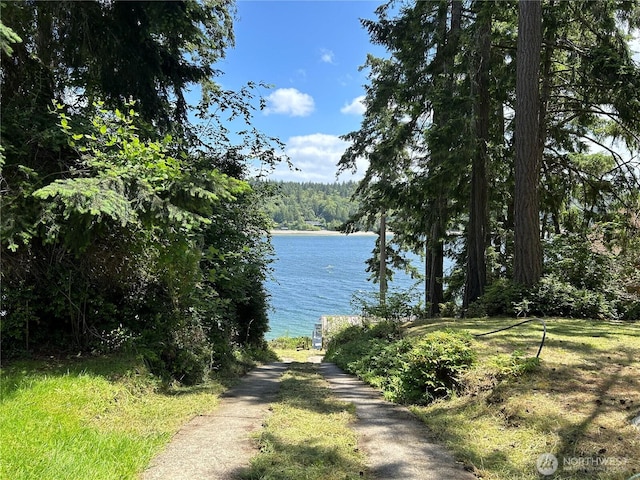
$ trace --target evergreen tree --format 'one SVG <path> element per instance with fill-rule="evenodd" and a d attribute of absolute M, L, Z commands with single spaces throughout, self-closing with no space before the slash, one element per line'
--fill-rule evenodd
<path fill-rule="evenodd" d="M 374 42 L 387 47 L 389 58 L 368 58 L 366 65 L 371 71 L 366 100 L 367 109 L 360 129 L 343 137 L 352 142 L 340 162 L 341 168 L 353 168 L 358 158 L 368 158 L 369 167 L 355 194 L 362 203 L 353 220 L 373 220 L 382 207 L 388 212 L 388 223 L 400 247 L 419 251 L 426 248 L 426 297 L 433 315 L 443 298 L 441 260 L 445 251 L 456 259 L 457 266 L 448 282 L 450 294 L 460 294 L 465 308 L 481 296 L 487 283 L 505 276 L 532 287 L 543 275 L 541 239 L 570 231 L 595 232 L 614 222 L 622 235 L 637 235 L 637 229 L 628 223 L 638 209 L 638 177 L 633 155 L 638 149 L 638 116 L 629 113 L 638 103 L 638 65 L 630 58 L 627 32 L 638 26 L 638 5 L 633 2 L 460 2 L 451 0 L 426 2 L 390 2 L 377 9 L 378 19 L 362 21 Z M 632 152 L 625 158 L 617 148 L 606 145 L 612 137 Z M 466 231 L 463 242 L 446 233 L 451 230 Z M 608 153 L 593 155 L 588 151 L 594 143 Z"/>
<path fill-rule="evenodd" d="M 542 8 L 540 0 L 520 0 L 519 5 L 519 13 L 517 59 L 515 147 L 516 160 L 515 165 L 515 207 L 514 211 L 515 221 L 515 231 L 514 278 L 516 282 L 526 286 L 531 286 L 539 280 L 542 274 L 542 251 L 540 239 L 539 205 L 538 198 L 539 173 L 542 151 L 540 127 L 542 121 L 539 86 L 540 78 L 540 61 L 542 38 Z"/>
<path fill-rule="evenodd" d="M 270 165 L 276 161 L 275 140 L 251 129 L 254 83 L 234 93 L 216 86 L 213 64 L 233 42 L 232 25 L 233 7 L 230 2 L 185 0 L 176 2 L 13 2 L 3 5 L 3 21 L 23 42 L 13 44 L 13 53 L 3 43 L 1 140 L 5 153 L 2 175 L 2 355 L 49 344 L 56 348 L 102 348 L 113 329 L 122 328 L 138 341 L 156 370 L 187 382 L 198 382 L 212 361 L 229 362 L 232 345 L 260 345 L 267 327 L 267 297 L 262 284 L 268 269 L 268 245 L 262 240 L 269 226 L 259 210 L 260 196 L 247 182 L 246 152 Z M 185 90 L 197 82 L 204 94 L 195 112 L 209 127 L 190 125 Z M 220 117 L 220 110 L 247 123 L 237 145 L 229 142 L 228 118 Z"/>

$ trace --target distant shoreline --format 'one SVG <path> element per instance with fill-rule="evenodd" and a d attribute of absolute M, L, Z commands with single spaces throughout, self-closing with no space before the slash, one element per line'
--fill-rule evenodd
<path fill-rule="evenodd" d="M 269 234 L 276 236 L 288 235 L 305 236 L 303 235 L 312 236 L 318 235 L 323 236 L 341 236 L 348 235 L 341 232 L 336 231 L 324 230 L 310 231 L 304 230 L 271 230 Z M 378 235 L 374 232 L 356 232 L 348 234 L 350 236 L 373 236 Z"/>

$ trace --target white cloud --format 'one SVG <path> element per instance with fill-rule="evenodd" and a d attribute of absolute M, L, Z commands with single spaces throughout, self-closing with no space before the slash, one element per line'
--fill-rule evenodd
<path fill-rule="evenodd" d="M 334 135 L 317 133 L 313 134 L 291 137 L 286 143 L 285 153 L 287 154 L 296 170 L 289 169 L 286 164 L 279 164 L 269 176 L 270 179 L 290 181 L 331 183 L 335 182 L 338 169 L 337 164 L 349 143 Z M 357 180 L 362 178 L 366 169 L 366 164 L 359 161 L 357 174 L 346 172 L 340 175 L 338 181 Z"/>
<path fill-rule="evenodd" d="M 344 114 L 348 114 L 361 115 L 365 113 L 366 109 L 364 102 L 365 96 L 361 95 L 352 100 L 352 102 L 342 107 L 340 111 Z"/>
<path fill-rule="evenodd" d="M 279 88 L 266 97 L 267 103 L 267 107 L 264 111 L 265 115 L 274 114 L 282 114 L 294 117 L 301 117 L 310 115 L 314 111 L 315 107 L 313 98 L 309 95 L 301 92 L 294 88 Z"/>
<path fill-rule="evenodd" d="M 321 56 L 320 58 L 323 63 L 334 64 L 335 64 L 335 56 L 333 51 L 326 49 L 321 49 Z"/>

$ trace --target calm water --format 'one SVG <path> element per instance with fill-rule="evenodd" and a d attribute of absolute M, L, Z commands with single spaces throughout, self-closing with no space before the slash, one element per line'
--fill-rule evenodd
<path fill-rule="evenodd" d="M 314 325 L 322 315 L 341 315 L 354 314 L 350 302 L 353 293 L 359 291 L 377 291 L 379 285 L 367 280 L 369 275 L 365 270 L 365 260 L 370 257 L 376 239 L 374 235 L 368 236 L 274 235 L 272 240 L 277 260 L 272 264 L 274 279 L 267 282 L 267 288 L 271 296 L 270 331 L 266 334 L 267 339 L 283 336 L 310 336 Z M 394 276 L 394 281 L 389 285 L 389 289 L 408 289 L 416 282 L 405 275 L 399 273 Z"/>

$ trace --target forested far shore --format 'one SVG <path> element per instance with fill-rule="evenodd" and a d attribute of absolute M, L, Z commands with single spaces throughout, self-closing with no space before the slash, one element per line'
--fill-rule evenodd
<path fill-rule="evenodd" d="M 273 190 L 274 195 L 265 202 L 264 211 L 273 222 L 276 229 L 281 230 L 299 230 L 306 231 L 329 230 L 338 230 L 358 209 L 359 203 L 351 199 L 357 187 L 357 182 L 330 183 L 271 181 L 264 183 Z"/>

